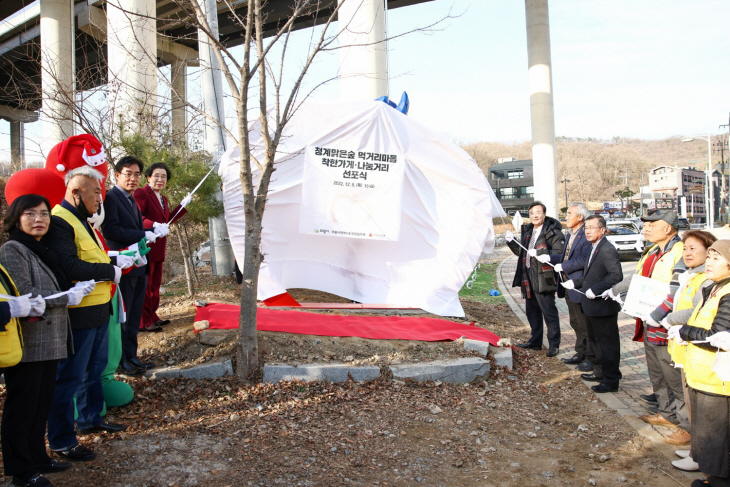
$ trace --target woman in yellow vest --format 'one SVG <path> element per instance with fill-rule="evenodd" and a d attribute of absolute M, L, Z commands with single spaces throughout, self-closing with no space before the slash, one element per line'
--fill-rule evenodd
<path fill-rule="evenodd" d="M 62 471 L 71 465 L 53 460 L 47 454 L 45 442 L 46 424 L 54 395 L 58 360 L 73 352 L 67 310 L 67 306 L 77 304 L 92 288 L 93 284 L 77 286 L 67 294 L 46 300 L 42 296 L 50 296 L 74 286 L 60 266 L 52 244 L 43 239 L 51 225 L 50 204 L 44 196 L 32 194 L 20 196 L 13 201 L 4 218 L 3 227 L 10 239 L 0 248 L 0 263 L 7 274 L 0 274 L 0 293 L 38 296 L 29 303 L 38 303 L 37 309 L 14 316 L 28 316 L 32 318 L 18 320 L 14 318 L 15 324 L 21 328 L 24 345 L 20 362 L 4 370 L 7 395 L 3 410 L 0 434 L 5 475 L 12 476 L 12 486 L 51 486 L 51 482 L 40 474 Z"/>
<path fill-rule="evenodd" d="M 692 415 L 692 438 L 691 455 L 708 478 L 692 482 L 692 487 L 705 486 L 730 486 L 730 384 L 725 384 L 713 370 L 717 349 L 705 343 L 712 335 L 730 330 L 730 240 L 718 240 L 709 249 L 705 266 L 706 276 L 713 281 L 713 285 L 702 290 L 702 301 L 694 310 L 687 324 L 670 327 L 668 338 L 687 343 L 684 368 L 689 391 L 689 398 Z"/>
<path fill-rule="evenodd" d="M 682 325 L 687 324 L 695 307 L 702 302 L 702 294 L 699 290 L 714 284 L 705 274 L 705 263 L 709 247 L 718 239 L 708 231 L 692 230 L 685 233 L 682 240 L 684 244 L 683 257 L 687 270 L 678 276 L 679 287 L 673 298 L 673 311 L 662 320 L 661 324 L 667 329 L 675 325 Z M 686 346 L 677 344 L 676 340 L 668 340 L 668 350 L 676 368 L 680 368 L 682 390 L 672 391 L 677 396 L 682 398 L 681 403 L 687 405 L 676 412 L 681 425 L 686 425 L 687 430 L 683 430 L 681 426 L 674 432 L 665 438 L 666 442 L 679 445 L 684 445 L 690 442 L 690 408 L 688 402 L 689 396 L 683 371 Z M 689 450 L 678 450 L 677 455 L 683 458 L 672 462 L 673 467 L 687 471 L 694 471 L 699 470 L 699 465 L 691 458 Z"/>

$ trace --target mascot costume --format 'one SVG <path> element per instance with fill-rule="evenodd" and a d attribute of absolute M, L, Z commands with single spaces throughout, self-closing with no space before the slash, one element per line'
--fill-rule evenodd
<path fill-rule="evenodd" d="M 5 186 L 5 194 L 8 205 L 19 196 L 26 194 L 37 194 L 45 196 L 50 202 L 52 207 L 62 202 L 66 191 L 64 179 L 67 172 L 85 165 L 91 166 L 102 174 L 104 178 L 101 184 L 102 196 L 105 196 L 105 184 L 107 175 L 106 156 L 101 144 L 92 134 L 83 134 L 70 137 L 52 148 L 49 154 L 44 168 L 31 168 L 19 171 L 12 175 Z M 127 383 L 115 380 L 114 374 L 119 365 L 122 353 L 121 338 L 121 325 L 125 320 L 123 301 L 115 283 L 112 287 L 112 303 L 113 313 L 110 318 L 109 329 L 109 358 L 107 366 L 102 375 L 105 406 L 102 415 L 106 414 L 106 407 L 117 407 L 129 404 L 134 398 L 132 387 Z M 100 204 L 100 213 L 91 217 L 89 220 L 109 255 L 114 256 L 120 253 L 136 257 L 135 265 L 146 265 L 145 255 L 149 250 L 145 239 L 126 250 L 112 253 L 106 246 L 98 228 L 103 220 L 103 206 Z M 129 272 L 127 268 L 124 273 Z"/>

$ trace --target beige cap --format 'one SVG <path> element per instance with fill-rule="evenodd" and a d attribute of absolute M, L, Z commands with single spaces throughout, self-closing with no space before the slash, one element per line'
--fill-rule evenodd
<path fill-rule="evenodd" d="M 720 254 L 730 263 L 730 240 L 724 239 L 726 240 L 718 240 L 712 244 L 709 250 L 715 250 Z"/>

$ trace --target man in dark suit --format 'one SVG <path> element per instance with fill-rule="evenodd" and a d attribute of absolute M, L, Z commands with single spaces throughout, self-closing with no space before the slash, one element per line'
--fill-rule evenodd
<path fill-rule="evenodd" d="M 584 227 L 585 220 L 588 216 L 588 208 L 582 203 L 573 203 L 567 210 L 566 220 L 569 231 L 566 238 L 562 253 L 550 255 L 550 262 L 555 265 L 554 271 L 564 273 L 567 279 L 574 280 L 583 277 L 583 271 L 592 247 L 591 243 L 586 239 Z M 587 332 L 587 317 L 583 312 L 581 306 L 583 295 L 573 290 L 566 290 L 562 286 L 558 290 L 558 297 L 564 297 L 569 310 L 570 324 L 576 334 L 575 353 L 571 358 L 561 360 L 567 364 L 578 364 L 577 369 L 585 372 L 594 371 L 594 366 L 601 367 L 596 362 L 595 356 L 590 345 Z"/>
<path fill-rule="evenodd" d="M 127 156 L 120 159 L 115 166 L 116 186 L 108 191 L 104 203 L 104 220 L 101 226 L 102 233 L 110 249 L 119 250 L 139 242 L 145 237 L 151 242 L 155 241 L 160 234 L 144 227 L 142 215 L 133 196 L 139 184 L 143 163 L 133 156 Z M 126 321 L 122 329 L 122 369 L 129 375 L 141 375 L 147 369 L 152 367 L 153 363 L 142 363 L 137 356 L 137 340 L 147 282 L 148 266 L 141 266 L 134 269 L 122 277 L 119 286 L 126 309 Z"/>
<path fill-rule="evenodd" d="M 604 238 L 606 231 L 606 220 L 602 217 L 595 214 L 586 219 L 585 232 L 587 240 L 593 244 L 585 269 L 583 277 L 562 283 L 566 289 L 580 289 L 587 299 L 582 300 L 581 307 L 588 318 L 587 329 L 591 346 L 602 363 L 602 376 L 598 376 L 594 373 L 580 375 L 584 380 L 601 382 L 591 388 L 595 393 L 616 392 L 622 375 L 619 369 L 620 357 L 620 345 L 617 318 L 621 307 L 616 301 L 600 299 L 601 295 L 623 279 L 621 263 L 618 253 L 614 246 Z"/>

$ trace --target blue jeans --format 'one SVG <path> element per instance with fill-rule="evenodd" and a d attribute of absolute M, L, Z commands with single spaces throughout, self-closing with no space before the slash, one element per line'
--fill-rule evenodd
<path fill-rule="evenodd" d="M 75 353 L 67 358 L 59 361 L 53 403 L 48 420 L 48 440 L 51 449 L 60 449 L 72 446 L 78 442 L 74 428 L 75 408 L 78 412 L 77 425 L 79 429 L 88 428 L 101 424 L 102 420 L 100 415 L 104 402 L 101 375 L 108 362 L 108 323 L 95 328 L 76 330 L 72 331 Z M 76 409 L 74 403 L 74 395 L 77 399 Z"/>

